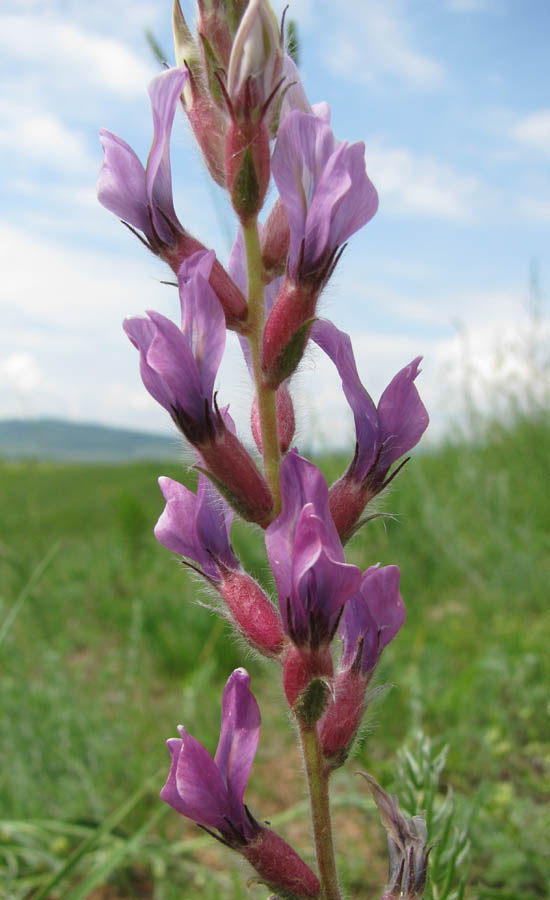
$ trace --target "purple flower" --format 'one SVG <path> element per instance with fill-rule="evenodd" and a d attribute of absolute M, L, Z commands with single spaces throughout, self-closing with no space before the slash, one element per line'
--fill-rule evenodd
<path fill-rule="evenodd" d="M 350 145 L 336 141 L 329 125 L 318 116 L 296 109 L 286 115 L 280 126 L 272 160 L 273 176 L 288 215 L 290 232 L 289 272 L 294 281 L 302 282 L 311 281 L 322 287 L 332 270 L 338 248 L 354 233 L 373 217 L 378 207 L 377 192 L 366 175 L 363 142 Z"/>
<path fill-rule="evenodd" d="M 277 585 L 280 609 L 285 631 L 296 645 L 315 648 L 331 642 L 346 600 L 358 589 L 361 575 L 357 567 L 345 564 L 344 552 L 329 510 L 328 488 L 323 475 L 313 464 L 291 450 L 281 466 L 282 513 L 266 530 L 266 545 L 269 559 Z"/>
<path fill-rule="evenodd" d="M 362 576 L 359 591 L 347 601 L 338 630 L 343 640 L 343 649 L 340 667 L 347 669 L 354 667 L 364 676 L 370 674 L 375 667 L 383 650 L 397 634 L 405 620 L 405 608 L 399 590 L 400 573 L 397 566 L 392 565 L 380 568 L 376 566 L 370 567 Z"/>
<path fill-rule="evenodd" d="M 177 727 L 181 738 L 171 738 L 167 742 L 172 758 L 168 779 L 160 794 L 161 798 L 178 812 L 206 829 L 218 831 L 224 842 L 234 847 L 243 846 L 259 834 L 260 827 L 243 804 L 244 792 L 259 740 L 260 716 L 258 705 L 249 687 L 250 679 L 246 671 L 241 668 L 235 670 L 228 679 L 223 693 L 220 737 L 214 760 L 206 749 L 181 726 Z"/>
<path fill-rule="evenodd" d="M 363 386 L 358 375 L 350 338 L 327 320 L 318 320 L 313 326 L 312 337 L 334 363 L 341 378 L 344 393 L 354 415 L 357 442 L 355 456 L 348 475 L 358 484 L 368 478 L 376 493 L 384 487 L 384 480 L 391 465 L 417 444 L 428 425 L 429 417 L 413 382 L 419 373 L 418 367 L 422 357 L 418 357 L 396 375 L 384 391 L 377 407 Z"/>
<path fill-rule="evenodd" d="M 148 318 L 133 317 L 125 320 L 124 329 L 132 342 L 140 352 L 140 369 L 143 382 L 148 391 L 170 414 L 192 445 L 212 441 L 222 424 L 219 414 L 213 407 L 213 391 L 215 379 L 225 346 L 225 317 L 218 299 L 208 281 L 215 258 L 214 251 L 203 251 L 192 255 L 182 263 L 178 275 L 182 317 L 181 329 L 163 315 L 153 311 L 147 312 Z"/>
<path fill-rule="evenodd" d="M 230 529 L 233 516 L 233 512 L 214 488 L 208 478 L 200 473 L 196 495 L 184 486 L 168 477 L 159 477 L 159 485 L 166 501 L 166 506 L 155 528 L 155 536 L 159 542 L 172 551 L 194 562 L 200 567 L 199 571 L 211 580 L 217 583 L 222 582 L 223 570 L 238 571 L 240 566 L 230 544 Z"/>
<path fill-rule="evenodd" d="M 177 237 L 186 233 L 177 219 L 173 204 L 170 159 L 170 136 L 176 108 L 189 73 L 183 68 L 172 68 L 157 76 L 149 85 L 154 127 L 154 137 L 145 169 L 132 149 L 124 140 L 105 129 L 100 129 L 100 138 L 105 154 L 97 185 L 98 197 L 103 206 L 143 233 L 150 249 L 159 254 L 163 245 L 172 245 Z"/>

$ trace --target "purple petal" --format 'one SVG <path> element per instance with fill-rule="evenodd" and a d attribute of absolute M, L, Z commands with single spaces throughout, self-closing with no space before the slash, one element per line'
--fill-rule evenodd
<path fill-rule="evenodd" d="M 341 245 L 352 235 L 367 223 L 376 214 L 378 207 L 378 193 L 366 173 L 365 162 L 365 147 L 363 143 L 359 142 L 345 148 L 334 163 L 332 178 L 336 178 L 336 174 L 340 169 L 344 169 L 350 177 L 350 188 L 340 201 L 336 201 L 332 210 L 330 230 L 330 246 L 335 247 Z"/>
<path fill-rule="evenodd" d="M 374 461 L 380 445 L 380 431 L 377 410 L 370 396 L 361 383 L 357 370 L 350 337 L 327 320 L 318 320 L 314 325 L 312 331 L 313 340 L 318 344 L 334 363 L 340 376 L 345 396 L 353 412 L 358 446 L 358 457 L 356 461 L 356 472 L 359 480 L 366 474 Z"/>
<path fill-rule="evenodd" d="M 227 790 L 219 770 L 206 749 L 181 726 L 178 729 L 182 740 L 171 739 L 168 744 L 172 757 L 172 763 L 168 779 L 159 796 L 181 814 L 206 827 L 213 828 L 223 828 L 226 824 L 225 819 L 231 816 L 231 809 Z"/>
<path fill-rule="evenodd" d="M 147 353 L 147 363 L 163 380 L 179 405 L 195 420 L 202 422 L 205 416 L 205 398 L 208 402 L 211 398 L 203 393 L 198 369 L 190 346 L 186 338 L 175 324 L 158 312 L 149 311 L 148 315 L 156 327 L 151 344 Z"/>
<path fill-rule="evenodd" d="M 215 259 L 215 251 L 198 251 L 185 260 L 178 271 L 178 279 L 182 316 L 182 330 L 191 348 L 200 380 L 203 395 L 208 398 L 212 397 L 216 375 L 225 349 L 226 333 L 226 320 L 220 301 L 209 283 L 209 279 Z"/>
<path fill-rule="evenodd" d="M 250 677 L 244 669 L 235 669 L 227 682 L 223 694 L 221 728 L 219 741 L 215 757 L 215 761 L 221 775 L 227 786 L 233 810 L 233 817 L 242 815 L 242 804 L 245 789 L 258 744 L 260 729 L 260 712 L 256 700 L 249 687 Z"/>
<path fill-rule="evenodd" d="M 383 650 L 397 634 L 405 621 L 405 607 L 399 591 L 400 573 L 398 566 L 391 565 L 379 568 L 371 567 L 364 573 L 361 585 L 361 593 L 366 600 L 370 612 L 378 627 L 380 638 L 379 650 Z"/>
<path fill-rule="evenodd" d="M 147 199 L 150 205 L 156 230 L 166 243 L 172 243 L 173 235 L 163 216 L 158 213 L 159 208 L 177 230 L 182 230 L 173 206 L 170 158 L 170 137 L 176 108 L 184 85 L 188 77 L 187 69 L 181 68 L 171 68 L 158 76 L 150 83 L 149 90 L 153 115 L 154 135 L 146 170 L 146 187 Z"/>
<path fill-rule="evenodd" d="M 197 501 L 197 513 L 195 519 L 195 531 L 197 545 L 205 549 L 204 558 L 201 563 L 205 572 L 215 579 L 219 579 L 219 571 L 213 560 L 218 560 L 231 570 L 239 569 L 239 563 L 231 548 L 230 539 L 230 530 L 234 512 L 216 490 L 208 478 L 201 473 L 198 480 Z"/>
<path fill-rule="evenodd" d="M 361 671 L 365 674 L 373 669 L 378 661 L 379 653 L 379 646 L 378 625 L 369 610 L 368 604 L 362 594 L 358 592 L 347 601 L 339 628 L 339 632 L 342 638 L 343 646 L 341 665 L 348 669 L 353 664 L 360 646 L 359 641 L 362 640 L 361 651 Z"/>
<path fill-rule="evenodd" d="M 147 235 L 150 233 L 150 226 L 145 185 L 145 170 L 132 148 L 122 139 L 108 130 L 101 128 L 99 134 L 104 153 L 104 158 L 97 184 L 97 193 L 100 203 L 110 211 Z"/>
<path fill-rule="evenodd" d="M 357 652 L 359 639 L 363 641 L 361 657 L 361 671 L 366 674 L 374 669 L 383 650 L 397 634 L 405 619 L 405 608 L 399 590 L 399 582 L 400 574 L 397 566 L 387 566 L 382 568 L 375 566 L 370 568 L 363 574 L 359 591 L 347 602 L 339 629 L 343 642 L 343 652 L 342 661 L 348 668 L 353 662 Z"/>
<path fill-rule="evenodd" d="M 291 607 L 294 628 L 297 633 L 307 634 L 310 621 L 314 620 L 318 631 L 326 634 L 330 633 L 341 609 L 351 595 L 359 588 L 361 573 L 357 567 L 332 559 L 327 551 L 324 523 L 314 512 L 313 504 L 306 504 L 301 513 L 296 527 L 293 552 Z"/>
<path fill-rule="evenodd" d="M 154 534 L 158 541 L 173 552 L 202 564 L 203 560 L 198 557 L 195 538 L 195 530 L 194 526 L 198 503 L 197 496 L 183 485 L 167 477 L 161 476 L 158 481 L 161 490 L 166 502 L 166 506 L 155 527 Z"/>
<path fill-rule="evenodd" d="M 391 464 L 415 446 L 428 426 L 429 417 L 413 382 L 419 373 L 418 367 L 422 357 L 418 357 L 394 377 L 381 396 L 378 406 L 378 415 L 383 445 L 379 465 L 381 471 L 387 470 Z"/>
<path fill-rule="evenodd" d="M 176 401 L 175 395 L 159 373 L 149 365 L 147 357 L 157 329 L 151 320 L 141 317 L 131 317 L 124 320 L 123 325 L 124 330 L 134 345 L 140 351 L 140 372 L 144 386 L 157 402 L 170 412 Z"/>
<path fill-rule="evenodd" d="M 277 585 L 279 596 L 284 603 L 286 598 L 290 596 L 292 583 L 291 573 L 295 530 L 299 515 L 306 503 L 313 503 L 316 514 L 324 522 L 325 534 L 325 542 L 332 558 L 338 561 L 344 561 L 343 549 L 331 516 L 328 503 L 328 487 L 324 476 L 316 466 L 292 450 L 286 456 L 281 467 L 280 477 L 282 500 L 282 512 L 272 524 L 267 528 L 265 537 L 267 552 Z"/>

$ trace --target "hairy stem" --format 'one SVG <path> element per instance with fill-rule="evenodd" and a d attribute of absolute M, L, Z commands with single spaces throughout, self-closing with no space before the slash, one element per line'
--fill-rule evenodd
<path fill-rule="evenodd" d="M 320 900 L 341 900 L 335 861 L 328 788 L 329 774 L 324 765 L 319 744 L 316 726 L 307 726 L 300 723 L 300 733 L 308 783 L 317 860 L 321 885 Z"/>
<path fill-rule="evenodd" d="M 263 376 L 261 364 L 263 331 L 265 322 L 263 268 L 257 220 L 242 229 L 246 254 L 248 281 L 248 320 L 249 331 L 248 338 L 252 361 L 261 431 L 265 476 L 274 499 L 274 515 L 279 514 L 281 507 L 280 485 L 279 481 L 280 459 L 279 440 L 276 410 L 276 392 L 263 384 Z"/>

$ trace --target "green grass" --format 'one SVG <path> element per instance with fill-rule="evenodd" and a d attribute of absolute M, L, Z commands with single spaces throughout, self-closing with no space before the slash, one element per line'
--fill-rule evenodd
<path fill-rule="evenodd" d="M 147 464 L 81 467 L 32 464 L 0 465 L 0 669 L 1 687 L 0 864 L 8 879 L 8 897 L 31 898 L 86 839 L 90 844 L 47 897 L 153 897 L 159 900 L 248 896 L 244 879 L 222 865 L 232 859 L 157 801 L 167 769 L 166 739 L 181 721 L 212 750 L 218 737 L 220 689 L 232 668 L 245 662 L 265 716 L 260 750 L 250 785 L 255 812 L 276 821 L 274 815 L 295 804 L 282 831 L 294 841 L 310 843 L 290 727 L 279 707 L 278 670 L 251 657 L 216 616 L 193 601 L 210 599 L 174 558 L 154 541 L 151 530 L 164 505 L 155 478 L 161 473 L 182 479 L 181 468 Z M 435 742 L 450 743 L 442 789 L 454 788 L 459 813 L 474 805 L 469 898 L 546 898 L 549 892 L 550 774 L 550 608 L 548 603 L 550 576 L 550 425 L 542 417 L 520 420 L 512 427 L 492 425 L 473 443 L 457 440 L 411 461 L 379 506 L 395 518 L 374 520 L 351 542 L 349 557 L 363 568 L 375 562 L 400 564 L 408 622 L 383 657 L 378 680 L 395 686 L 372 704 L 366 737 L 354 760 L 335 778 L 335 791 L 343 805 L 351 793 L 361 807 L 336 817 L 345 874 L 351 897 L 379 896 L 385 867 L 380 826 L 353 772 L 366 767 L 388 790 L 394 786 L 396 752 L 419 725 Z M 261 535 L 242 525 L 233 534 L 239 553 L 259 579 L 267 575 Z M 323 466 L 332 478 L 342 470 L 342 460 L 326 459 Z M 251 897 L 266 898 L 261 889 L 253 889 Z"/>

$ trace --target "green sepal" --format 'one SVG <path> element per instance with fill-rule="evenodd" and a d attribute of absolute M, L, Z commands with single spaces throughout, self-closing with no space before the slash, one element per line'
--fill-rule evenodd
<path fill-rule="evenodd" d="M 254 164 L 252 152 L 250 147 L 246 147 L 243 154 L 241 165 L 234 182 L 232 194 L 232 199 L 233 205 L 242 222 L 244 223 L 257 214 L 260 203 L 260 188 Z"/>
<path fill-rule="evenodd" d="M 208 87 L 211 97 L 216 104 L 225 108 L 225 100 L 217 76 L 225 77 L 225 70 L 208 39 L 202 34 L 199 35 L 203 47 L 204 55 L 205 69 Z"/>
<path fill-rule="evenodd" d="M 294 709 L 296 715 L 300 722 L 307 727 L 311 727 L 320 719 L 327 705 L 329 694 L 329 688 L 325 679 L 319 678 L 314 678 L 302 693 L 296 702 Z"/>
<path fill-rule="evenodd" d="M 270 387 L 274 388 L 277 387 L 294 372 L 301 360 L 306 346 L 310 330 L 316 319 L 313 317 L 304 322 L 292 336 L 279 355 L 268 379 Z"/>

